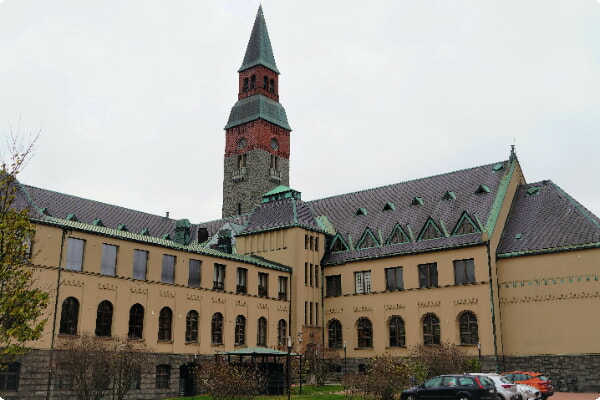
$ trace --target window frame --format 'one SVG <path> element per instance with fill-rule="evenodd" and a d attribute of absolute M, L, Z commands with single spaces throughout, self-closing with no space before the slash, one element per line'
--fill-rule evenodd
<path fill-rule="evenodd" d="M 98 337 L 112 337 L 112 324 L 113 312 L 114 308 L 111 302 L 107 300 L 104 300 L 98 304 L 97 311 L 96 322 L 95 335 Z"/>
<path fill-rule="evenodd" d="M 479 342 L 478 329 L 478 323 L 477 316 L 471 311 L 465 311 L 460 314 L 458 321 L 459 323 L 459 327 L 460 345 L 475 345 Z"/>
<path fill-rule="evenodd" d="M 371 293 L 372 288 L 371 287 L 371 270 L 366 270 L 362 271 L 354 271 L 355 285 L 355 294 L 360 294 Z"/>
<path fill-rule="evenodd" d="M 263 298 L 267 298 L 268 296 L 268 286 L 269 274 L 267 273 L 262 272 L 258 272 L 258 296 Z"/>
<path fill-rule="evenodd" d="M 168 342 L 172 341 L 172 333 L 173 315 L 173 311 L 168 307 L 164 307 L 159 311 L 158 330 L 158 341 L 163 342 Z"/>
<path fill-rule="evenodd" d="M 199 288 L 201 284 L 201 275 L 202 261 L 195 259 L 189 259 L 188 268 L 188 287 L 194 287 Z"/>
<path fill-rule="evenodd" d="M 422 322 L 423 338 L 423 342 L 424 346 L 437 345 L 441 344 L 441 328 L 440 321 L 438 316 L 432 313 L 429 313 L 424 316 Z"/>
<path fill-rule="evenodd" d="M 439 286 L 438 277 L 437 262 L 418 264 L 419 288 L 433 288 Z"/>
<path fill-rule="evenodd" d="M 234 337 L 234 346 L 246 346 L 246 317 L 242 315 L 238 315 L 236 318 L 236 321 Z"/>
<path fill-rule="evenodd" d="M 67 243 L 67 253 L 65 261 L 65 269 L 72 271 L 83 271 L 83 266 L 86 240 L 73 237 L 69 237 Z"/>
<path fill-rule="evenodd" d="M 78 299 L 72 296 L 69 296 L 63 300 L 61 310 L 61 314 L 59 330 L 59 335 L 68 335 L 72 336 L 77 335 L 78 323 L 80 307 L 80 304 Z"/>
<path fill-rule="evenodd" d="M 213 274 L 213 290 L 224 291 L 225 276 L 225 272 L 226 266 L 223 264 L 218 263 L 214 263 Z"/>
<path fill-rule="evenodd" d="M 167 254 L 163 254 L 162 260 L 161 281 L 162 283 L 173 284 L 175 281 L 175 276 L 176 256 Z"/>
<path fill-rule="evenodd" d="M 395 291 L 404 290 L 403 271 L 403 266 L 398 266 L 396 267 L 385 268 L 386 291 Z"/>
<path fill-rule="evenodd" d="M 267 319 L 263 316 L 262 316 L 258 319 L 257 324 L 257 334 L 256 345 L 262 347 L 266 347 L 267 345 Z"/>
<path fill-rule="evenodd" d="M 373 330 L 372 323 L 369 318 L 365 317 L 361 317 L 357 322 L 357 348 L 373 348 Z"/>
<path fill-rule="evenodd" d="M 388 324 L 389 342 L 389 347 L 395 347 L 406 348 L 406 334 L 405 323 L 403 319 L 398 315 L 394 315 L 390 317 Z"/>
<path fill-rule="evenodd" d="M 337 319 L 333 319 L 328 322 L 327 326 L 328 338 L 328 348 L 338 349 L 343 348 L 343 331 L 341 322 Z"/>
<path fill-rule="evenodd" d="M 247 294 L 247 281 L 248 269 L 239 267 L 236 270 L 236 293 L 239 294 Z"/>
<path fill-rule="evenodd" d="M 20 373 L 21 367 L 21 363 L 17 362 L 11 362 L 2 366 L 5 368 L 0 368 L 0 390 L 3 392 L 7 391 L 12 392 L 18 391 L 19 387 Z"/>
<path fill-rule="evenodd" d="M 222 313 L 218 312 L 214 312 L 211 318 L 211 345 L 223 345 L 223 323 L 224 321 Z"/>
<path fill-rule="evenodd" d="M 475 271 L 474 258 L 469 258 L 471 259 L 453 260 L 454 270 L 454 275 L 455 285 L 459 285 L 472 284 L 476 283 L 475 275 Z"/>
<path fill-rule="evenodd" d="M 149 256 L 149 252 L 146 250 L 134 249 L 133 261 L 132 274 L 132 278 L 138 280 L 147 280 L 148 262 Z"/>
<path fill-rule="evenodd" d="M 186 315 L 186 324 L 185 339 L 186 343 L 198 343 L 199 313 L 195 310 L 190 310 Z"/>
<path fill-rule="evenodd" d="M 170 384 L 171 366 L 167 364 L 160 364 L 156 366 L 156 374 L 155 389 L 170 389 Z"/>
<path fill-rule="evenodd" d="M 338 297 L 342 295 L 341 274 L 335 275 L 329 275 L 325 277 L 326 283 L 325 281 L 326 287 L 326 297 Z"/>
<path fill-rule="evenodd" d="M 118 251 L 119 246 L 106 243 L 103 243 L 102 251 L 101 266 L 101 274 L 107 276 L 116 276 L 116 271 Z"/>
<path fill-rule="evenodd" d="M 129 311 L 128 330 L 128 338 L 134 340 L 143 340 L 144 326 L 145 313 L 145 309 L 140 303 L 136 303 L 131 306 Z"/>

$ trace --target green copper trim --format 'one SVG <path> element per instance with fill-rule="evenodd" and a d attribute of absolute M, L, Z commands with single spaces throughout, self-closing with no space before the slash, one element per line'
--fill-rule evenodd
<path fill-rule="evenodd" d="M 515 252 L 498 254 L 496 258 L 511 258 L 523 256 L 540 255 L 542 254 L 557 253 L 569 251 L 591 249 L 596 248 L 600 248 L 600 243 L 588 243 L 590 244 L 585 244 L 573 246 L 569 246 L 553 248 Z"/>
<path fill-rule="evenodd" d="M 498 191 L 495 199 L 489 214 L 488 219 L 485 226 L 485 230 L 488 234 L 489 237 L 491 237 L 495 228 L 500 212 L 501 208 L 503 204 L 508 191 L 508 187 L 510 183 L 517 164 L 516 157 L 511 163 L 509 171 L 504 175 L 498 187 Z"/>
<path fill-rule="evenodd" d="M 265 20 L 263 13 L 262 6 L 259 6 L 254 24 L 248 44 L 242 65 L 238 71 L 241 72 L 257 65 L 262 65 L 279 74 L 279 70 L 277 68 Z"/>

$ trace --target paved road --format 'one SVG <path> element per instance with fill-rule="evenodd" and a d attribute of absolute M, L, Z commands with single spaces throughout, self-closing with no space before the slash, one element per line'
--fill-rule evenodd
<path fill-rule="evenodd" d="M 555 392 L 555 394 L 548 399 L 551 400 L 595 400 L 600 399 L 600 393 L 585 393 L 563 392 Z"/>

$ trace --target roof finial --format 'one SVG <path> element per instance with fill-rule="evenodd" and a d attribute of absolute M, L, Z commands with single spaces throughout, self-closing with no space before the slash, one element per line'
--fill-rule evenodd
<path fill-rule="evenodd" d="M 513 160 L 516 158 L 515 144 L 512 144 L 511 147 L 511 151 L 509 159 L 512 161 Z"/>

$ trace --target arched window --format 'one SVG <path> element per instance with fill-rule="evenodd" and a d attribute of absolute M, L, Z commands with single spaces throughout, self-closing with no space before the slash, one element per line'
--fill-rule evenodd
<path fill-rule="evenodd" d="M 102 337 L 110 337 L 112 328 L 113 305 L 110 301 L 105 300 L 101 302 L 98 306 L 97 310 L 96 325 L 95 335 Z"/>
<path fill-rule="evenodd" d="M 76 335 L 77 333 L 78 318 L 79 308 L 79 303 L 77 299 L 73 297 L 68 297 L 63 301 L 62 306 L 59 333 L 67 335 Z"/>
<path fill-rule="evenodd" d="M 267 322 L 266 318 L 262 317 L 261 316 L 258 320 L 257 339 L 257 346 L 266 346 L 267 342 Z"/>
<path fill-rule="evenodd" d="M 269 84 L 268 78 L 265 74 L 263 81 L 263 88 L 264 90 L 268 90 Z"/>
<path fill-rule="evenodd" d="M 358 347 L 361 348 L 373 348 L 373 336 L 372 325 L 371 321 L 367 318 L 360 318 L 357 325 Z"/>
<path fill-rule="evenodd" d="M 211 344 L 223 344 L 223 318 L 222 314 L 217 312 L 213 314 L 211 321 Z"/>
<path fill-rule="evenodd" d="M 435 345 L 441 343 L 440 325 L 439 318 L 434 314 L 427 314 L 423 319 L 423 336 L 425 345 Z"/>
<path fill-rule="evenodd" d="M 389 347 L 406 347 L 405 336 L 405 328 L 403 319 L 399 316 L 392 316 L 389 321 Z"/>
<path fill-rule="evenodd" d="M 248 79 L 246 76 L 243 81 L 243 91 L 246 92 L 248 91 Z"/>
<path fill-rule="evenodd" d="M 144 318 L 144 307 L 137 303 L 132 306 L 130 310 L 129 321 L 128 334 L 128 338 L 133 339 L 142 339 Z"/>
<path fill-rule="evenodd" d="M 269 90 L 271 93 L 275 93 L 275 86 L 274 79 L 270 79 L 270 85 Z"/>
<path fill-rule="evenodd" d="M 256 76 L 254 75 L 252 75 L 250 81 L 250 90 L 254 90 L 256 87 Z"/>
<path fill-rule="evenodd" d="M 340 320 L 334 319 L 329 321 L 328 326 L 328 344 L 329 348 L 342 348 L 343 346 L 342 326 Z"/>
<path fill-rule="evenodd" d="M 169 341 L 173 338 L 171 336 L 172 328 L 172 310 L 168 307 L 163 307 L 160 312 L 159 316 L 158 339 L 160 341 Z"/>
<path fill-rule="evenodd" d="M 479 343 L 478 332 L 478 326 L 477 319 L 474 313 L 467 311 L 461 314 L 459 318 L 460 342 L 465 345 L 473 345 Z"/>
<path fill-rule="evenodd" d="M 288 345 L 287 344 L 287 323 L 284 319 L 280 319 L 278 323 L 278 331 L 277 329 L 278 335 L 278 344 L 284 346 Z"/>
<path fill-rule="evenodd" d="M 235 335 L 235 345 L 245 345 L 246 343 L 246 319 L 243 315 L 238 315 L 236 318 Z"/>
<path fill-rule="evenodd" d="M 198 343 L 198 322 L 199 316 L 198 311 L 192 310 L 187 313 L 186 318 L 186 329 L 185 338 L 186 342 L 193 343 Z"/>

